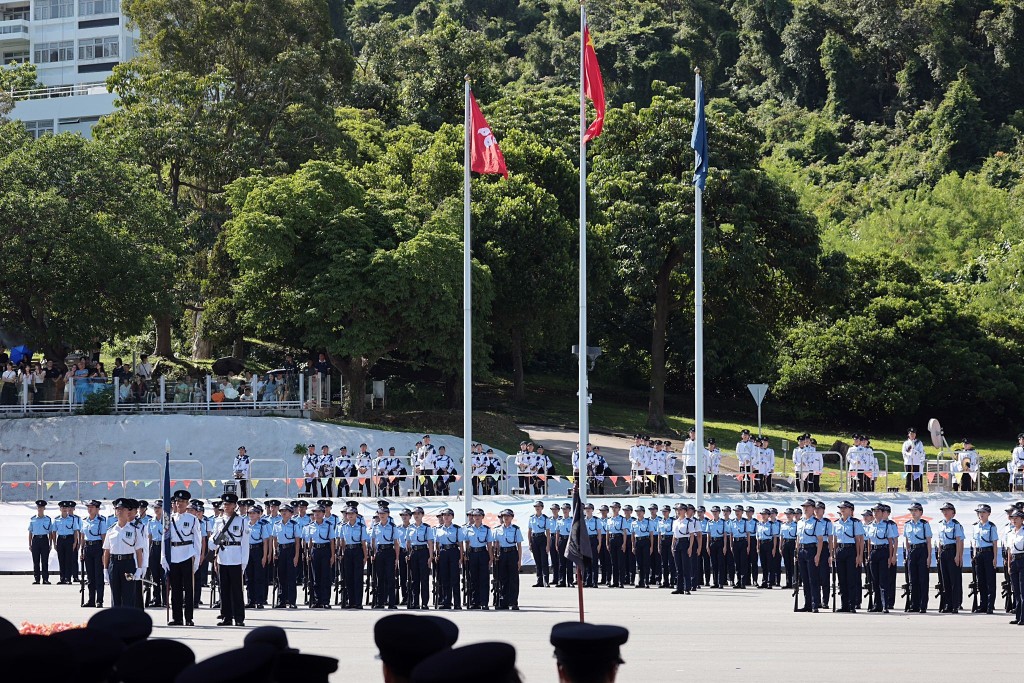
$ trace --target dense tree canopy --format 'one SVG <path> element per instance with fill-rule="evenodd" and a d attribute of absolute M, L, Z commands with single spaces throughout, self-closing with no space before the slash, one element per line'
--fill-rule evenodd
<path fill-rule="evenodd" d="M 710 176 L 705 199 L 706 386 L 712 401 L 747 401 L 743 384 L 765 381 L 794 409 L 846 420 L 922 419 L 945 410 L 1000 426 L 1020 419 L 1021 407 L 1011 392 L 1024 370 L 1022 277 L 1024 252 L 1024 5 L 1001 0 L 592 0 L 587 12 L 610 103 L 604 133 L 588 148 L 591 342 L 605 350 L 596 370 L 604 379 L 650 392 L 650 424 L 661 426 L 666 395 L 688 394 L 692 378 L 693 154 L 689 147 L 694 67 L 699 67 L 709 89 Z M 140 30 L 140 57 L 118 68 L 110 81 L 120 108 L 97 126 L 93 153 L 120 155 L 148 169 L 133 182 L 166 197 L 182 230 L 180 271 L 165 295 L 143 301 L 158 330 L 158 350 L 202 357 L 243 348 L 252 336 L 313 352 L 326 349 L 355 391 L 378 364 L 394 373 L 431 371 L 454 402 L 460 366 L 462 183 L 462 86 L 466 74 L 504 150 L 511 176 L 472 179 L 477 366 L 511 372 L 520 398 L 534 368 L 566 368 L 576 320 L 579 7 L 577 0 L 293 0 L 268 4 L 242 0 L 125 0 L 122 6 Z M 24 156 L 36 145 L 15 132 L 0 135 L 0 157 Z M 131 333 L 141 322 L 134 316 L 102 334 Z"/>

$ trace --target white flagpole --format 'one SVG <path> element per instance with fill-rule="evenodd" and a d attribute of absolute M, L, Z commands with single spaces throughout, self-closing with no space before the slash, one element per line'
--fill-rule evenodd
<path fill-rule="evenodd" d="M 694 292 L 695 319 L 694 323 L 695 355 L 695 434 L 696 474 L 697 488 L 695 505 L 703 505 L 705 483 L 704 464 L 704 437 L 703 364 L 703 283 L 702 256 L 702 191 L 698 184 L 694 184 L 695 194 L 695 229 L 694 278 L 695 288 Z M 695 102 L 699 99 L 701 88 L 699 69 L 695 69 Z M 699 156 L 695 151 L 695 162 L 699 162 Z"/>
<path fill-rule="evenodd" d="M 464 98 L 465 109 L 464 122 L 464 237 L 463 290 L 464 347 L 463 390 L 464 407 L 463 412 L 463 435 L 464 443 L 462 468 L 463 480 L 463 491 L 468 525 L 468 514 L 472 506 L 472 478 L 471 474 L 472 446 L 472 343 L 471 310 L 472 306 L 471 293 L 471 253 L 470 242 L 471 220 L 470 208 L 471 194 L 470 153 L 472 137 L 470 103 L 470 78 L 466 74 Z"/>
<path fill-rule="evenodd" d="M 585 505 L 587 492 L 586 479 L 586 451 L 589 438 L 588 409 L 587 353 L 587 274 L 586 245 L 586 143 L 584 139 L 586 128 L 586 111 L 584 83 L 585 74 L 584 63 L 584 32 L 586 25 L 586 15 L 585 4 L 581 1 L 580 30 L 580 141 L 579 236 L 579 315 L 578 366 L 579 476 L 575 484 L 579 488 L 581 505 Z"/>

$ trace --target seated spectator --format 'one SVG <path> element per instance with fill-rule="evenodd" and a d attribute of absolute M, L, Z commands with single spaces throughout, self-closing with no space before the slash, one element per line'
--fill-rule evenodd
<path fill-rule="evenodd" d="M 110 376 L 121 383 L 126 383 L 130 382 L 130 374 L 127 367 L 123 363 L 122 358 L 118 357 L 115 360 L 115 365 Z"/>
<path fill-rule="evenodd" d="M 221 390 L 226 401 L 235 401 L 239 398 L 239 393 L 236 387 L 226 377 L 221 386 Z"/>
<path fill-rule="evenodd" d="M 268 374 L 265 382 L 263 386 L 263 391 L 262 402 L 276 402 L 278 399 L 279 381 L 272 375 Z"/>
<path fill-rule="evenodd" d="M 148 394 L 148 388 L 144 378 L 140 375 L 136 375 L 131 386 L 131 400 L 137 403 L 145 402 Z"/>
<path fill-rule="evenodd" d="M 140 357 L 140 362 L 135 369 L 136 374 L 146 380 L 151 379 L 153 374 L 153 367 L 148 361 L 148 354 L 142 354 Z"/>
<path fill-rule="evenodd" d="M 105 381 L 108 377 L 107 372 L 106 374 L 104 363 L 100 362 L 97 362 L 90 376 L 101 379 Z"/>
<path fill-rule="evenodd" d="M 133 384 L 126 379 L 118 385 L 118 401 L 121 403 L 126 403 L 131 401 Z"/>
<path fill-rule="evenodd" d="M 181 377 L 176 383 L 174 387 L 174 403 L 185 403 L 189 402 L 189 397 L 191 388 L 185 377 Z"/>
<path fill-rule="evenodd" d="M 254 399 L 253 398 L 253 391 L 251 385 L 242 385 L 242 391 L 241 395 L 240 400 L 251 403 Z"/>

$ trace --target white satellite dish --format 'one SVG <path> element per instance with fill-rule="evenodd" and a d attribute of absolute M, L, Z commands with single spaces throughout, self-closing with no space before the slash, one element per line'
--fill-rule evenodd
<path fill-rule="evenodd" d="M 927 426 L 933 446 L 938 449 L 948 448 L 945 441 L 942 428 L 938 420 L 934 418 L 928 420 Z"/>

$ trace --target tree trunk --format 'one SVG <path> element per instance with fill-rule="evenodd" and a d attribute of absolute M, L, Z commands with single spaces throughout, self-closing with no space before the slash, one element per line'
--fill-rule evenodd
<path fill-rule="evenodd" d="M 518 404 L 525 400 L 525 379 L 523 353 L 523 343 L 522 332 L 517 328 L 510 334 L 512 360 L 513 362 L 513 402 Z"/>
<path fill-rule="evenodd" d="M 461 407 L 462 389 L 462 378 L 461 374 L 452 373 L 445 376 L 443 391 L 446 408 L 449 410 L 454 410 Z"/>
<path fill-rule="evenodd" d="M 245 355 L 245 343 L 243 337 L 239 337 L 234 340 L 232 347 L 232 357 L 239 359 L 243 359 Z"/>
<path fill-rule="evenodd" d="M 665 356 L 667 325 L 671 304 L 671 267 L 666 267 L 667 261 L 659 271 L 656 281 L 656 292 L 651 344 L 651 371 L 648 416 L 646 426 L 652 430 L 662 430 L 667 428 L 664 405 L 665 400 L 666 362 Z"/>
<path fill-rule="evenodd" d="M 162 313 L 155 316 L 156 337 L 154 355 L 174 359 L 174 355 L 171 343 L 171 333 L 172 319 L 170 314 Z"/>
<path fill-rule="evenodd" d="M 365 408 L 366 381 L 367 371 L 362 357 L 352 358 L 348 365 L 347 378 L 349 403 L 348 410 L 349 416 L 355 420 L 362 420 Z"/>
<path fill-rule="evenodd" d="M 207 360 L 212 358 L 213 352 L 212 343 L 202 335 L 202 311 L 197 310 L 193 312 L 193 323 L 192 360 Z"/>

